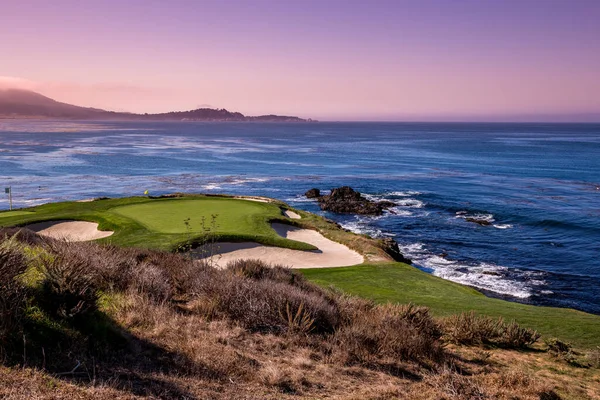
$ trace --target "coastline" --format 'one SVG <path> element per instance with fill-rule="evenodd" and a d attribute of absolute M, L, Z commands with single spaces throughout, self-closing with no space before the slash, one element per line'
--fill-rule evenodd
<path fill-rule="evenodd" d="M 514 319 L 547 335 L 565 337 L 577 345 L 586 347 L 600 345 L 600 316 L 565 308 L 557 308 L 528 305 L 488 297 L 472 288 L 435 277 L 409 265 L 393 262 L 376 244 L 376 240 L 344 231 L 334 224 L 317 215 L 291 208 L 281 201 L 273 199 L 273 203 L 247 202 L 260 207 L 273 207 L 278 210 L 282 222 L 318 231 L 330 240 L 341 243 L 362 254 L 366 261 L 358 266 L 311 269 L 301 270 L 312 280 L 326 286 L 333 285 L 345 291 L 382 302 L 413 302 L 430 307 L 435 314 L 444 315 L 452 312 L 474 310 L 485 315 Z M 107 220 L 100 210 L 131 203 L 136 204 L 176 201 L 199 199 L 221 199 L 227 201 L 242 201 L 231 196 L 218 196 L 178 195 L 178 197 L 164 196 L 152 199 L 146 198 L 129 198 L 98 200 L 91 202 L 50 203 L 25 210 L 31 212 L 24 215 L 21 209 L 20 214 L 3 218 L 0 212 L 0 227 L 14 225 L 14 221 L 34 221 L 40 218 L 45 209 L 52 210 L 52 220 L 58 219 L 58 208 L 67 205 L 67 211 L 61 216 L 78 215 L 99 222 L 101 230 L 114 230 L 115 234 L 99 242 L 127 245 L 152 246 L 161 241 L 145 239 L 137 242 L 119 235 L 119 222 Z M 290 210 L 302 216 L 301 220 L 284 217 L 281 210 Z M 263 238 L 262 243 L 278 243 L 293 247 L 299 242 L 278 242 L 273 239 Z M 179 240 L 186 240 L 185 235 L 178 235 Z M 232 235 L 219 237 L 225 241 Z M 90 215 L 89 206 L 96 210 Z M 236 240 L 242 241 L 243 235 Z M 75 211 L 74 206 L 82 211 Z M 178 247 L 171 243 L 171 248 Z"/>

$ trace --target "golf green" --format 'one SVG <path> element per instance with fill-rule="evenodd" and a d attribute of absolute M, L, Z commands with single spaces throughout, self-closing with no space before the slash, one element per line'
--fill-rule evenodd
<path fill-rule="evenodd" d="M 220 199 L 180 200 L 163 201 L 131 205 L 113 208 L 111 212 L 127 217 L 141 224 L 149 230 L 160 233 L 202 233 L 207 231 L 224 234 L 246 234 L 269 233 L 270 227 L 264 222 L 267 218 L 281 215 L 279 207 L 269 204 L 243 200 L 218 198 Z"/>

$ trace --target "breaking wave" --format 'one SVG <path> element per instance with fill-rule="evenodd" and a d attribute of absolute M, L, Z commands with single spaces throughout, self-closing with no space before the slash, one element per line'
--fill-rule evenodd
<path fill-rule="evenodd" d="M 432 254 L 423 243 L 399 244 L 400 249 L 404 255 L 413 260 L 415 265 L 424 269 L 436 276 L 482 290 L 521 299 L 526 299 L 538 292 L 546 294 L 541 288 L 546 285 L 543 272 L 521 270 L 484 262 L 472 263 L 463 262 L 450 259 L 444 254 Z"/>

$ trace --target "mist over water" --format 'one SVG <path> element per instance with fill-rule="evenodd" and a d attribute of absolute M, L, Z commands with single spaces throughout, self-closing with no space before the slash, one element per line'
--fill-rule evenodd
<path fill-rule="evenodd" d="M 300 209 L 323 214 L 351 230 L 376 236 L 395 238 L 417 267 L 438 276 L 475 287 L 489 295 L 521 302 L 574 308 L 600 314 L 600 124 L 431 124 L 389 123 L 318 123 L 314 124 L 70 122 L 0 120 L 0 186 L 13 186 L 15 207 L 26 207 L 47 202 L 97 197 L 141 195 L 146 189 L 155 195 L 175 192 L 220 193 L 262 195 L 281 199 Z M 348 184 L 371 198 L 392 200 L 398 205 L 382 216 L 370 217 L 322 213 L 315 202 L 301 195 L 312 187 L 327 189 Z M 489 222 L 485 227 L 466 220 L 471 217 Z M 8 209 L 8 198 L 0 196 L 0 210 Z"/>

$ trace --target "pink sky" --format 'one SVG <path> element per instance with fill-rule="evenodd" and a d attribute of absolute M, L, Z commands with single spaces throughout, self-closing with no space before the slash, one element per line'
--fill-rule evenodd
<path fill-rule="evenodd" d="M 501 120 L 518 119 L 525 115 L 600 114 L 600 1 L 509 0 L 421 1 L 281 1 L 277 0 L 229 1 L 60 1 L 14 1 L 0 5 L 0 86 L 28 87 L 60 101 L 120 111 L 158 112 L 210 106 L 239 111 L 249 115 L 269 113 L 289 114 L 320 119 L 367 120 L 435 120 L 478 119 Z"/>

